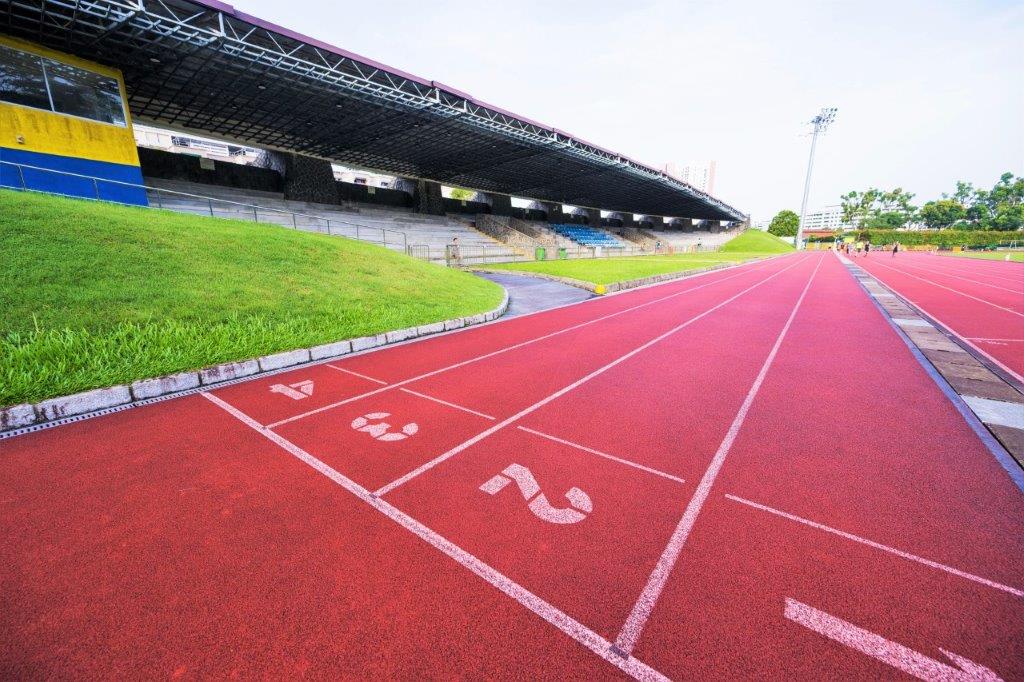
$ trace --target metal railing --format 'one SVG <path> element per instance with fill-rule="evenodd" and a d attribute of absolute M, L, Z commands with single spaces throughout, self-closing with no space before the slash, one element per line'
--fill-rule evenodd
<path fill-rule="evenodd" d="M 126 199 L 135 199 L 131 203 L 147 208 L 168 209 L 176 212 L 272 224 L 345 237 L 398 249 L 410 255 L 407 232 L 363 225 L 356 222 L 217 198 L 140 184 L 114 180 L 0 160 L 0 188 L 37 192 L 90 200 L 127 203 Z M 40 174 L 51 174 L 56 182 L 77 184 L 79 191 L 72 192 L 32 187 L 26 179 L 26 171 L 30 181 L 48 177 Z M 8 184 L 2 167 L 12 168 L 17 174 L 17 184 Z M 144 196 L 149 203 L 155 197 L 156 205 L 145 206 L 140 201 Z"/>

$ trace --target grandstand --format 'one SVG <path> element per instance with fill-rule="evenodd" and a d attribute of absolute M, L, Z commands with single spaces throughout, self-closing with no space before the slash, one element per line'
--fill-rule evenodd
<path fill-rule="evenodd" d="M 550 228 L 560 235 L 584 247 L 625 248 L 624 244 L 605 231 L 587 226 L 572 224 L 552 224 Z"/>
<path fill-rule="evenodd" d="M 17 160 L 26 148 L 34 153 L 31 164 L 93 175 L 93 166 L 110 178 L 138 177 L 139 157 L 120 140 L 132 140 L 132 120 L 266 151 L 265 165 L 283 175 L 282 200 L 337 204 L 331 162 L 393 174 L 408 189 L 414 211 L 442 217 L 446 210 L 440 184 L 472 188 L 484 194 L 489 213 L 510 217 L 512 196 L 532 199 L 548 222 L 561 224 L 563 204 L 584 208 L 599 219 L 601 209 L 631 215 L 680 217 L 690 220 L 743 221 L 744 214 L 714 197 L 658 170 L 554 128 L 490 105 L 437 81 L 423 79 L 253 17 L 215 0 L 170 0 L 140 4 L 106 0 L 79 3 L 66 0 L 0 0 L 4 32 L 13 37 L 17 78 L 43 93 L 35 56 L 91 72 L 80 80 L 81 88 L 101 87 L 96 99 L 119 115 L 115 127 L 124 133 L 88 150 L 88 134 L 72 139 L 37 134 L 41 128 L 16 116 L 0 144 L 5 161 Z M 0 176 L 0 185 L 22 181 L 24 169 L 8 166 Z M 45 114 L 58 130 L 60 121 L 75 122 L 77 114 L 56 109 Z M 37 105 L 16 101 L 19 112 Z"/>
<path fill-rule="evenodd" d="M 466 221 L 449 216 L 422 215 L 406 208 L 347 203 L 339 205 L 287 200 L 281 192 L 251 190 L 156 178 L 146 178 L 150 205 L 180 212 L 277 224 L 302 230 L 333 234 L 378 243 L 394 250 L 437 262 L 445 261 L 446 248 L 456 236 L 462 249 L 475 254 L 485 249 L 490 260 L 516 260 L 521 257 L 520 252 L 475 229 Z"/>

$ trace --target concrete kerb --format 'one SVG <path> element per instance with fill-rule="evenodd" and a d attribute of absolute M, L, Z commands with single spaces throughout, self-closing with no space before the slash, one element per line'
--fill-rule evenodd
<path fill-rule="evenodd" d="M 500 305 L 488 312 L 388 332 L 371 336 L 339 341 L 303 349 L 282 352 L 247 360 L 222 364 L 197 370 L 135 381 L 131 384 L 95 389 L 76 394 L 48 399 L 34 404 L 20 404 L 0 409 L 0 434 L 114 408 L 121 408 L 145 401 L 149 401 L 262 374 L 267 374 L 316 361 L 325 360 L 443 332 L 493 321 L 505 314 L 509 304 L 509 294 L 505 289 Z"/>

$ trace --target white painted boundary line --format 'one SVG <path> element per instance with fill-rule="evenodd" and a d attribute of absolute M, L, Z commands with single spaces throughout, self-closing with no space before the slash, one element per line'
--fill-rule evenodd
<path fill-rule="evenodd" d="M 726 494 L 725 497 L 733 501 L 798 523 L 824 531 L 844 538 L 948 573 L 1020 597 L 1024 597 L 1024 591 L 936 562 L 921 557 L 826 525 L 819 523 L 734 495 Z"/>
<path fill-rule="evenodd" d="M 957 294 L 983 303 L 1018 316 L 1024 318 L 1024 313 L 1019 312 L 991 302 L 985 299 L 977 297 L 947 286 L 938 283 L 923 277 L 880 263 L 878 263 L 879 266 L 893 270 L 899 273 L 925 282 L 937 287 L 942 288 Z"/>
<path fill-rule="evenodd" d="M 201 395 L 296 458 L 312 468 L 429 544 L 516 601 L 604 659 L 638 680 L 668 680 L 665 676 L 634 657 L 623 658 L 613 652 L 609 641 L 471 554 L 385 501 L 375 497 L 364 488 L 299 447 L 214 395 L 204 392 Z"/>
<path fill-rule="evenodd" d="M 516 421 L 575 389 L 583 384 L 622 363 L 668 337 L 717 310 L 782 273 L 804 262 L 804 259 L 799 259 L 790 265 L 770 275 L 747 288 L 652 339 L 568 385 L 449 450 L 377 490 L 375 494 L 383 496 L 404 484 L 497 432 Z"/>
<path fill-rule="evenodd" d="M 1011 289 L 997 285 L 980 281 L 949 272 L 945 272 L 941 270 L 937 270 L 914 264 L 910 262 L 901 262 L 904 267 L 914 268 L 935 274 L 951 277 L 989 287 L 994 288 L 1024 296 L 1024 288 L 1020 289 Z M 1024 282 L 1021 286 L 1024 287 Z"/>
<path fill-rule="evenodd" d="M 625 654 L 631 654 L 681 552 L 685 545 L 715 481 L 769 370 L 825 257 L 820 258 L 761 368 L 686 509 L 649 578 L 648 582 L 616 639 L 616 647 Z"/>
<path fill-rule="evenodd" d="M 989 342 L 1005 343 L 1020 342 L 1024 342 L 1024 338 L 1015 339 L 1011 338 L 996 338 L 974 337 L 962 337 L 968 340 L 974 341 Z"/>
<path fill-rule="evenodd" d="M 496 420 L 496 417 L 479 412 L 466 407 L 425 394 L 414 391 L 407 388 L 399 388 L 400 391 L 453 408 L 465 412 L 490 420 Z"/>
<path fill-rule="evenodd" d="M 523 347 L 602 321 L 645 307 L 750 273 L 764 262 L 751 264 L 752 265 L 733 274 L 693 287 L 583 322 L 477 356 L 413 377 L 394 383 L 388 386 L 344 399 L 331 404 L 266 425 L 273 428 L 367 397 L 402 386 Z M 517 320 L 527 316 L 520 316 Z"/>
<path fill-rule="evenodd" d="M 561 444 L 620 463 L 639 470 L 680 483 L 685 483 L 684 479 L 650 467 L 645 466 L 629 460 L 617 457 L 607 453 L 539 431 L 528 428 L 524 426 L 517 426 L 518 429 Z"/>
<path fill-rule="evenodd" d="M 1007 274 L 1003 267 L 1005 261 L 994 261 L 987 259 L 981 259 L 958 256 L 940 256 L 944 261 L 950 263 L 949 267 L 958 272 L 965 273 L 970 272 L 975 273 L 982 272 L 985 276 L 1008 281 L 1013 283 L 1020 284 L 1024 279 L 1014 277 Z M 990 264 L 998 266 L 998 268 L 992 268 L 986 267 Z M 1016 264 L 1020 267 L 1020 262 Z"/>
<path fill-rule="evenodd" d="M 959 338 L 965 344 L 973 349 L 978 353 L 986 358 L 1018 381 L 1024 383 L 1024 377 L 1009 367 L 972 341 L 958 332 L 951 326 L 925 308 L 916 301 L 903 293 L 899 293 L 900 297 L 917 309 L 921 313 L 948 330 Z M 895 287 L 889 285 L 875 275 L 865 269 L 864 272 L 868 274 L 878 282 L 890 290 L 897 291 Z"/>
<path fill-rule="evenodd" d="M 326 366 L 337 371 L 349 374 L 382 385 L 387 385 L 386 381 L 381 380 L 361 374 L 326 362 Z"/>

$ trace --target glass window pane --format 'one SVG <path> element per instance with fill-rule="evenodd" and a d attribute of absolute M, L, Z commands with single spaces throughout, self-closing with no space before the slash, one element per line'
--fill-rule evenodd
<path fill-rule="evenodd" d="M 0 101 L 50 110 L 50 104 L 46 89 L 40 57 L 4 46 L 0 46 Z"/>
<path fill-rule="evenodd" d="M 124 111 L 117 81 L 111 78 L 75 67 L 50 60 L 44 60 L 45 67 L 55 111 L 118 125 L 126 125 Z"/>

